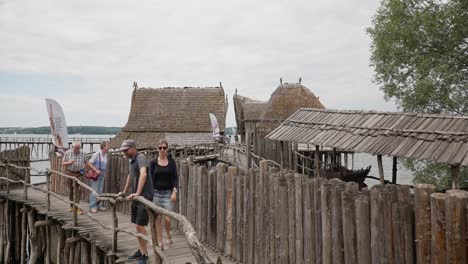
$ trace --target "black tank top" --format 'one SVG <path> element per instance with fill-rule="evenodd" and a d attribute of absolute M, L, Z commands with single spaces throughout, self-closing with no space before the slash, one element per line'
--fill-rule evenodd
<path fill-rule="evenodd" d="M 154 188 L 157 190 L 172 190 L 172 174 L 171 169 L 169 163 L 165 166 L 160 166 L 156 160 L 155 173 L 155 177 Z"/>

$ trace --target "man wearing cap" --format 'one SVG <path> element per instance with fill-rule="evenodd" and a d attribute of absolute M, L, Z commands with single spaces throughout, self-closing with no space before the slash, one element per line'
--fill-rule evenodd
<path fill-rule="evenodd" d="M 141 196 L 150 201 L 152 201 L 153 195 L 153 187 L 152 178 L 147 176 L 149 164 L 145 156 L 137 151 L 135 142 L 132 140 L 124 140 L 120 149 L 129 160 L 129 172 L 123 192 L 119 193 L 119 195 L 125 194 L 131 187 L 131 193 L 128 197 L 129 200 L 133 200 L 134 196 Z M 137 233 L 148 235 L 145 227 L 150 220 L 144 205 L 136 201 L 132 201 L 131 209 L 131 222 L 135 224 Z M 139 239 L 139 249 L 131 256 L 127 258 L 130 260 L 134 260 L 138 259 L 141 264 L 147 263 L 148 255 L 146 241 L 140 238 Z"/>

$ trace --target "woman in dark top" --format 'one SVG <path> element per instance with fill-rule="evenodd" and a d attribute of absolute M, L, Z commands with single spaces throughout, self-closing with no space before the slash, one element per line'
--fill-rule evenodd
<path fill-rule="evenodd" d="M 158 146 L 159 156 L 150 162 L 150 171 L 154 187 L 154 197 L 153 202 L 157 205 L 166 209 L 172 211 L 172 206 L 177 197 L 178 181 L 177 169 L 175 160 L 167 156 L 168 150 L 168 143 L 165 139 L 158 141 Z M 157 228 L 159 245 L 163 248 L 162 237 L 162 220 L 159 215 L 157 218 Z M 167 244 L 172 245 L 171 235 L 170 234 L 171 222 L 169 217 L 165 217 L 165 227 L 167 235 Z"/>

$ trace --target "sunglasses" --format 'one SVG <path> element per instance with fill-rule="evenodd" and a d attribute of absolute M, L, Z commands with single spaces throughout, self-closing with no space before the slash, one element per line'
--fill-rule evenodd
<path fill-rule="evenodd" d="M 159 150 L 165 150 L 169 147 L 158 147 Z"/>

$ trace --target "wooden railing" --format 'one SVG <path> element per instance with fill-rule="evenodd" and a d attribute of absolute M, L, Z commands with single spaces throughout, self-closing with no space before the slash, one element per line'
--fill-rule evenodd
<path fill-rule="evenodd" d="M 186 217 L 180 214 L 169 211 L 156 205 L 140 196 L 135 197 L 133 200 L 143 204 L 146 208 L 149 214 L 151 222 L 151 239 L 147 236 L 129 231 L 119 228 L 116 210 L 118 203 L 129 200 L 125 197 L 110 193 L 98 193 L 92 188 L 75 177 L 70 176 L 58 171 L 47 169 L 45 172 L 36 170 L 31 167 L 23 167 L 8 163 L 0 162 L 0 166 L 5 168 L 4 174 L 0 180 L 6 181 L 6 193 L 10 193 L 10 183 L 18 183 L 22 184 L 24 188 L 24 192 L 23 196 L 25 201 L 28 200 L 28 188 L 45 193 L 46 195 L 46 222 L 41 224 L 46 225 L 47 241 L 50 241 L 50 232 L 47 227 L 50 223 L 48 214 L 50 210 L 50 197 L 52 196 L 61 201 L 72 205 L 73 209 L 73 229 L 78 231 L 78 209 L 84 212 L 90 219 L 99 224 L 102 228 L 113 231 L 112 244 L 112 251 L 107 254 L 112 257 L 111 263 L 118 263 L 116 255 L 118 247 L 118 241 L 117 237 L 119 232 L 125 233 L 153 244 L 153 249 L 155 256 L 155 263 L 161 263 L 167 259 L 163 251 L 158 246 L 156 223 L 156 215 L 165 215 L 179 222 L 186 237 L 193 255 L 198 263 L 211 263 L 204 247 L 197 237 L 193 227 Z M 79 197 L 78 186 L 80 186 L 96 196 L 98 201 L 107 201 L 111 206 L 113 222 L 113 226 L 108 226 L 103 223 L 92 215 L 89 211 L 79 205 Z M 50 191 L 51 182 L 50 179 L 52 173 L 66 179 L 73 180 L 74 202 L 66 199 L 54 192 Z M 37 175 L 45 174 L 46 178 L 46 190 L 30 184 L 30 179 L 29 175 L 31 170 L 35 171 Z M 12 180 L 9 176 L 9 167 L 25 170 L 26 174 L 25 180 Z M 48 263 L 50 263 L 50 246 L 47 246 L 48 254 L 46 254 Z M 21 252 L 25 252 L 26 243 L 22 243 L 22 247 Z M 21 258 L 21 263 L 24 263 L 24 256 L 22 253 Z M 36 256 L 32 253 L 31 256 Z"/>

